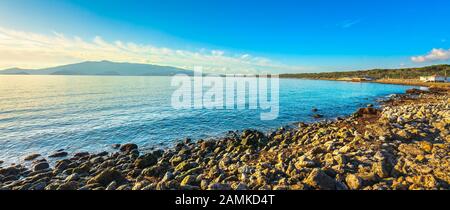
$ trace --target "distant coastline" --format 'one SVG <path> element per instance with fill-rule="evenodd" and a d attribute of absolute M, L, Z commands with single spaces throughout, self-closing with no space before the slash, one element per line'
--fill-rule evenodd
<path fill-rule="evenodd" d="M 325 80 L 336 81 L 359 82 L 372 82 L 386 84 L 406 85 L 428 87 L 435 87 L 447 89 L 450 89 L 450 82 L 424 82 L 419 80 L 420 76 L 440 75 L 446 77 L 450 74 L 450 65 L 434 65 L 418 68 L 389 69 L 379 69 L 367 70 L 353 71 L 333 72 L 311 73 L 287 74 L 281 74 L 279 78 L 293 78 L 302 79 Z"/>

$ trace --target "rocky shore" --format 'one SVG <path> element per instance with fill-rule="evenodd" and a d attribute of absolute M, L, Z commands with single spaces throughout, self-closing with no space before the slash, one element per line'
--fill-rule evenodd
<path fill-rule="evenodd" d="M 297 128 L 281 128 L 269 134 L 253 130 L 245 130 L 241 133 L 231 132 L 225 137 L 214 140 L 200 140 L 194 143 L 188 139 L 165 151 L 159 150 L 141 154 L 136 144 L 115 145 L 118 151 L 111 154 L 106 152 L 96 154 L 82 153 L 73 154 L 58 161 L 52 168 L 45 158 L 37 154 L 30 154 L 25 160 L 33 163 L 31 169 L 21 165 L 4 166 L 0 168 L 0 190 L 164 190 L 168 189 L 205 190 L 308 190 L 312 189 L 331 190 L 381 190 L 450 189 L 450 103 L 449 92 L 435 90 L 427 92 L 411 89 L 407 94 L 396 96 L 384 102 L 380 109 L 369 107 L 360 109 L 354 114 L 346 118 L 308 124 L 300 122 Z M 53 155 L 63 157 L 70 154 L 59 151 Z"/>

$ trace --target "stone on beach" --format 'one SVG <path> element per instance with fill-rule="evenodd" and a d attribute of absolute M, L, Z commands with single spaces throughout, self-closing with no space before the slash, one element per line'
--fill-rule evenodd
<path fill-rule="evenodd" d="M 56 152 L 48 156 L 48 157 L 53 158 L 64 157 L 68 155 L 68 153 L 63 151 L 58 151 L 60 152 Z"/>
<path fill-rule="evenodd" d="M 137 150 L 138 148 L 138 146 L 137 145 L 132 143 L 127 143 L 129 144 L 125 144 L 121 146 L 120 147 L 120 151 L 123 152 L 128 153 L 134 150 Z"/>
<path fill-rule="evenodd" d="M 30 161 L 35 159 L 41 156 L 40 154 L 32 154 L 27 156 L 23 159 L 26 161 Z"/>
<path fill-rule="evenodd" d="M 87 181 L 87 184 L 91 184 L 96 183 L 100 184 L 103 186 L 107 186 L 113 181 L 115 181 L 117 183 L 122 183 L 126 181 L 125 177 L 122 174 L 122 173 L 116 170 L 112 169 L 106 169 L 94 177 Z"/>

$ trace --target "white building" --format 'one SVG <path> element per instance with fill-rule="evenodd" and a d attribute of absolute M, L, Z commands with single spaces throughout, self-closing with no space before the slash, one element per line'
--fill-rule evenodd
<path fill-rule="evenodd" d="M 443 76 L 435 75 L 431 75 L 433 76 L 428 76 L 420 77 L 420 80 L 426 82 L 448 82 L 448 78 Z"/>

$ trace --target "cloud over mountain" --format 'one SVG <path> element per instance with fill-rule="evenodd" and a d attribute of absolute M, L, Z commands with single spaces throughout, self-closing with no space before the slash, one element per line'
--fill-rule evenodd
<path fill-rule="evenodd" d="M 304 69 L 297 66 L 291 66 L 278 63 L 266 58 L 258 57 L 247 54 L 235 54 L 226 52 L 222 50 L 201 50 L 195 51 L 183 50 L 139 44 L 131 42 L 115 41 L 107 41 L 98 35 L 91 40 L 85 40 L 77 36 L 69 37 L 63 34 L 55 32 L 51 34 L 43 34 L 21 31 L 0 27 L 0 69 L 16 67 L 29 68 L 43 68 L 51 66 L 60 65 L 85 61 L 105 60 L 109 60 L 117 62 L 126 62 L 164 65 L 192 69 L 196 66 L 202 66 L 205 72 L 226 73 L 245 73 L 278 72 L 300 71 Z"/>

